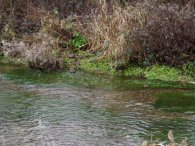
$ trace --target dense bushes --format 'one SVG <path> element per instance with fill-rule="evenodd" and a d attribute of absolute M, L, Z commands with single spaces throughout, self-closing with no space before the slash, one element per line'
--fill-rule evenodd
<path fill-rule="evenodd" d="M 116 4 L 111 7 L 105 1 L 99 5 L 98 10 L 100 11 L 93 11 L 90 16 L 90 21 L 85 25 L 82 24 L 85 35 L 90 39 L 91 49 L 95 53 L 99 60 L 108 56 L 114 65 L 115 69 L 121 69 L 126 68 L 130 63 L 148 66 L 155 64 L 163 64 L 180 67 L 185 66 L 184 64 L 188 64 L 191 66 L 190 70 L 194 70 L 195 52 L 194 42 L 195 38 L 194 28 L 195 28 L 194 6 L 192 2 L 182 1 L 161 2 L 155 1 L 146 1 L 137 3 L 133 3 L 133 6 L 120 7 L 120 5 Z"/>
<path fill-rule="evenodd" d="M 89 13 L 91 8 L 92 9 L 97 6 L 95 5 L 97 4 L 96 0 L 44 0 L 0 0 L 0 31 L 2 30 L 7 23 L 14 23 L 12 27 L 17 34 L 19 34 L 37 32 L 41 26 L 41 22 L 42 12 L 48 11 L 50 13 L 56 14 L 60 19 L 64 19 L 71 15 L 84 15 Z"/>
<path fill-rule="evenodd" d="M 164 63 L 164 64 L 173 65 L 185 64 L 189 61 L 191 62 L 195 61 L 195 14 L 195 8 L 190 5 L 186 5 L 182 7 L 178 5 L 174 4 L 163 4 L 159 5 L 157 4 L 153 5 L 149 3 L 146 7 L 148 14 L 147 21 L 144 27 L 138 30 L 138 34 L 137 39 L 141 41 L 143 45 L 144 49 L 148 49 L 144 52 L 146 53 L 146 58 L 148 61 Z"/>
<path fill-rule="evenodd" d="M 130 63 L 148 66 L 158 63 L 159 64 L 166 64 L 174 66 L 181 66 L 184 64 L 193 64 L 195 60 L 195 6 L 194 1 L 184 0 L 148 0 L 144 1 L 140 0 L 120 0 L 116 1 L 106 0 L 75 0 L 71 1 L 65 0 L 39 0 L 41 1 L 33 0 L 24 1 L 20 0 L 0 0 L 0 10 L 1 14 L 0 21 L 1 39 L 11 40 L 17 38 L 24 39 L 23 35 L 29 35 L 40 31 L 48 34 L 57 40 L 59 50 L 63 50 L 75 48 L 79 49 L 82 45 L 77 44 L 81 42 L 85 44 L 89 43 L 85 49 L 88 49 L 94 53 L 98 59 L 100 59 L 108 57 L 112 62 L 116 69 L 126 68 Z M 78 36 L 75 38 L 74 34 L 79 34 L 79 38 L 84 40 L 77 40 Z"/>
<path fill-rule="evenodd" d="M 122 8 L 118 5 L 112 6 L 112 9 L 108 8 L 108 3 L 101 3 L 101 11 L 98 13 L 92 13 L 91 15 L 93 22 L 88 25 L 86 29 L 85 33 L 91 40 L 92 49 L 98 51 L 103 51 L 103 55 L 107 54 L 107 55 L 112 57 L 115 62 L 125 63 L 127 64 L 132 62 L 141 64 L 146 65 L 151 65 L 157 63 L 172 65 L 181 65 L 195 60 L 195 15 L 194 17 L 195 9 L 191 2 L 187 3 L 187 1 L 180 2 L 172 1 L 169 3 L 167 2 L 145 1 L 136 4 L 133 6 L 126 5 L 128 6 Z"/>
<path fill-rule="evenodd" d="M 56 39 L 49 35 L 44 33 L 37 33 L 32 36 L 31 36 L 30 40 L 20 41 L 12 41 L 6 42 L 8 41 L 3 41 L 3 51 L 5 56 L 13 58 L 18 59 L 21 61 L 19 62 L 24 62 L 28 64 L 29 66 L 33 68 L 44 69 L 52 71 L 54 70 L 58 70 L 62 68 L 61 60 L 62 54 L 59 53 L 58 46 Z"/>

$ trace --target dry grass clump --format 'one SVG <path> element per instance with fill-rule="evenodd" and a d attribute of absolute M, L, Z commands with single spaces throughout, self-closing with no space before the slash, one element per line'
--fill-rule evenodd
<path fill-rule="evenodd" d="M 62 47 L 66 47 L 65 43 L 66 44 L 68 44 L 68 41 L 73 37 L 73 33 L 75 28 L 75 25 L 73 21 L 74 19 L 74 17 L 69 17 L 69 21 L 68 19 L 60 19 L 57 15 L 49 13 L 50 12 L 44 11 L 43 11 L 41 19 L 41 32 L 47 33 L 49 34 L 57 39 L 58 39 L 58 44 L 62 45 Z"/>
<path fill-rule="evenodd" d="M 28 1 L 20 0 L 0 0 L 0 12 L 6 11 L 5 12 L 16 16 L 17 15 L 21 15 L 25 14 L 27 6 Z"/>
<path fill-rule="evenodd" d="M 131 38 L 133 30 L 135 29 L 143 27 L 147 18 L 147 15 L 144 9 L 141 9 L 141 7 L 134 7 L 130 5 L 123 8 L 117 3 L 113 4 L 110 8 L 106 0 L 104 0 L 104 1 L 100 3 L 100 8 L 96 10 L 97 11 L 91 13 L 92 21 L 84 30 L 84 33 L 90 38 L 91 42 L 91 47 L 93 51 L 97 52 L 101 52 L 101 57 L 103 57 L 107 56 L 111 57 L 116 64 L 125 64 L 127 63 L 135 57 L 138 58 L 143 57 L 143 50 L 140 49 L 139 44 L 135 44 L 133 39 Z M 135 28 L 135 24 L 136 26 L 138 28 Z"/>
<path fill-rule="evenodd" d="M 41 11 L 39 7 L 37 7 L 37 4 L 30 0 L 26 1 L 27 0 L 0 0 L 0 31 L 5 31 L 5 26 L 11 24 L 11 27 L 10 27 L 16 35 L 16 37 L 20 37 L 24 34 L 29 33 L 39 32 Z M 4 38 L 4 35 L 0 35 L 3 39 L 7 39 L 8 38 Z M 10 40 L 13 39 L 11 36 L 9 38 Z"/>
<path fill-rule="evenodd" d="M 3 45 L 3 51 L 5 56 L 13 58 L 17 58 L 22 60 L 27 63 L 30 67 L 34 68 L 52 70 L 58 70 L 62 68 L 61 59 L 60 61 L 61 55 L 60 53 L 59 55 L 58 45 L 55 39 L 49 35 L 45 33 L 38 33 L 30 37 L 29 40 L 23 41 L 12 41 L 10 42 L 2 41 Z"/>
<path fill-rule="evenodd" d="M 2 47 L 4 55 L 4 56 L 9 57 L 23 58 L 24 56 L 24 54 L 23 54 L 26 48 L 25 44 L 23 43 L 25 42 L 11 41 L 13 42 L 4 41 L 3 39 L 2 44 L 3 46 Z"/>
<path fill-rule="evenodd" d="M 54 0 L 50 1 L 46 0 L 0 0 L 0 31 L 3 29 L 6 24 L 11 22 L 13 24 L 12 28 L 16 34 L 20 35 L 16 37 L 19 37 L 24 34 L 38 32 L 41 26 L 41 21 L 42 15 L 45 15 L 45 12 L 57 14 L 60 19 L 65 19 L 70 15 L 76 14 L 81 15 L 87 14 L 89 11 L 95 7 L 97 2 L 94 0 L 84 0 L 86 1 L 76 0 L 72 1 L 68 0 Z"/>
<path fill-rule="evenodd" d="M 52 12 L 53 11 L 57 12 L 59 14 L 60 18 L 65 18 L 71 14 L 79 14 L 79 15 L 87 13 L 97 5 L 97 1 L 95 0 L 71 0 L 73 1 L 67 0 L 0 0 L 0 10 L 1 14 L 3 12 L 7 14 L 7 15 L 11 15 L 14 17 L 20 18 L 25 16 L 27 15 L 31 15 L 33 16 L 36 12 L 34 8 L 44 9 L 44 10 Z"/>
<path fill-rule="evenodd" d="M 179 65 L 187 63 L 188 61 L 193 62 L 195 59 L 195 6 L 194 8 L 191 2 L 190 2 L 185 5 L 173 4 L 174 3 L 163 4 L 147 2 L 145 8 L 149 15 L 148 14 L 147 22 L 144 27 L 136 31 L 135 32 L 135 36 L 138 41 L 141 42 L 142 48 L 147 50 L 145 51 L 147 60 L 154 63 L 156 62 L 171 65 Z"/>
<path fill-rule="evenodd" d="M 103 57 L 108 56 L 112 58 L 115 63 L 120 64 L 139 63 L 137 64 L 151 65 L 157 63 L 167 64 L 172 65 L 179 65 L 184 64 L 188 62 L 193 62 L 195 59 L 195 46 L 194 42 L 195 38 L 195 15 L 194 17 L 195 9 L 192 1 L 155 1 L 134 1 L 123 7 L 118 4 L 108 5 L 107 1 L 105 0 L 104 1 L 100 1 L 99 8 L 91 13 L 92 22 L 87 24 L 88 25 L 83 25 L 83 29 L 86 36 L 90 38 L 91 47 L 93 51 L 97 52 Z"/>
<path fill-rule="evenodd" d="M 25 52 L 25 58 L 31 68 L 32 67 L 41 69 L 54 70 L 58 70 L 62 68 L 61 60 L 62 54 L 58 53 L 60 52 L 56 39 L 49 35 L 50 34 L 42 33 L 37 33 L 39 34 L 35 34 L 34 40 L 32 44 L 30 45 L 30 49 L 27 49 Z"/>
<path fill-rule="evenodd" d="M 65 19 L 60 19 L 57 14 L 43 10 L 39 12 L 41 13 L 40 19 L 41 25 L 40 23 L 40 28 L 38 33 L 24 34 L 20 38 L 14 37 L 13 36 L 11 32 L 12 28 L 5 25 L 5 34 L 7 35 L 2 35 L 3 37 L 2 38 L 6 41 L 3 41 L 3 49 L 4 55 L 8 57 L 21 59 L 25 62 L 27 62 L 30 67 L 41 69 L 53 70 L 57 70 L 62 68 L 62 62 L 63 62 L 62 58 L 66 58 L 68 50 L 71 50 L 70 40 L 73 38 L 73 33 L 76 29 L 74 28 L 75 26 L 73 22 L 75 20 Z M 72 19 L 74 19 L 73 16 Z"/>
<path fill-rule="evenodd" d="M 5 26 L 9 28 L 5 28 L 6 32 L 5 31 L 6 37 L 4 34 L 3 37 L 4 41 L 2 41 L 3 43 L 3 49 L 4 55 L 8 57 L 21 59 L 25 62 L 27 62 L 30 67 L 34 68 L 52 70 L 57 70 L 63 68 L 62 61 L 63 63 L 62 58 L 67 56 L 66 55 L 66 51 L 71 48 L 70 43 L 70 39 L 72 39 L 73 35 L 74 24 L 72 21 L 64 19 L 60 19 L 57 14 L 48 12 L 41 9 L 40 13 L 41 13 L 40 19 L 41 25 L 40 23 L 40 28 L 38 33 L 33 33 L 29 34 L 27 33 L 22 35 L 22 37 L 18 38 L 13 37 L 9 32 L 13 32 L 11 28 L 6 25 Z"/>

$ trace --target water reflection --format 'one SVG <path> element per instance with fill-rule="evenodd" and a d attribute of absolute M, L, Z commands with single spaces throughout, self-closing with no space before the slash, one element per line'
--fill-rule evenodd
<path fill-rule="evenodd" d="M 189 92 L 169 92 L 161 94 L 158 95 L 158 99 L 155 103 L 154 105 L 156 108 L 160 108 L 167 111 L 178 112 L 195 113 L 195 91 L 190 91 L 192 92 L 187 91 Z"/>

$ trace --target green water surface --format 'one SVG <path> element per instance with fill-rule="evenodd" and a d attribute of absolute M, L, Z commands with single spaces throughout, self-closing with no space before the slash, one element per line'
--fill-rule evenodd
<path fill-rule="evenodd" d="M 167 140 L 167 134 L 169 130 L 173 130 L 177 142 L 187 136 L 190 144 L 195 146 L 195 89 L 194 85 L 184 83 L 170 82 L 163 82 L 155 80 L 148 80 L 114 76 L 99 74 L 91 74 L 84 72 L 70 73 L 65 71 L 61 72 L 49 73 L 28 69 L 24 67 L 14 66 L 6 64 L 0 64 L 0 145 L 63 145 L 87 145 L 91 146 L 96 145 L 135 145 L 139 144 L 144 140 L 150 140 L 151 138 L 160 142 Z"/>

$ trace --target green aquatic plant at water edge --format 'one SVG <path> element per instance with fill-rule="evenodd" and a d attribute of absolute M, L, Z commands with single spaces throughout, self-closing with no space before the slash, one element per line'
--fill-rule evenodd
<path fill-rule="evenodd" d="M 128 67 L 124 72 L 124 75 L 127 76 L 137 76 L 135 77 L 140 76 L 144 76 L 144 71 L 145 69 L 141 67 L 133 66 Z"/>
<path fill-rule="evenodd" d="M 192 78 L 188 72 L 186 70 L 184 74 L 183 71 L 184 70 L 162 65 L 155 65 L 147 67 L 131 66 L 124 70 L 124 75 L 127 76 L 131 76 L 144 77 L 151 80 L 155 80 L 170 81 L 188 81 L 192 80 Z"/>
<path fill-rule="evenodd" d="M 81 60 L 80 64 L 80 68 L 83 70 L 91 72 L 102 73 L 113 73 L 114 71 L 109 63 L 110 62 L 102 61 L 92 61 L 92 58 L 91 60 L 87 59 L 83 59 L 85 60 Z"/>
<path fill-rule="evenodd" d="M 186 81 L 191 80 L 191 77 L 186 75 L 182 75 L 182 71 L 176 68 L 166 66 L 162 65 L 163 66 L 158 65 L 154 65 L 154 66 L 146 68 L 145 73 L 144 73 L 146 78 L 149 79 L 157 79 L 165 81 L 179 81 L 184 80 Z"/>
<path fill-rule="evenodd" d="M 182 67 L 182 71 L 184 75 L 190 75 L 195 78 L 195 73 L 194 75 L 195 69 L 195 61 L 193 62 L 188 62 L 188 63 L 183 65 Z"/>

